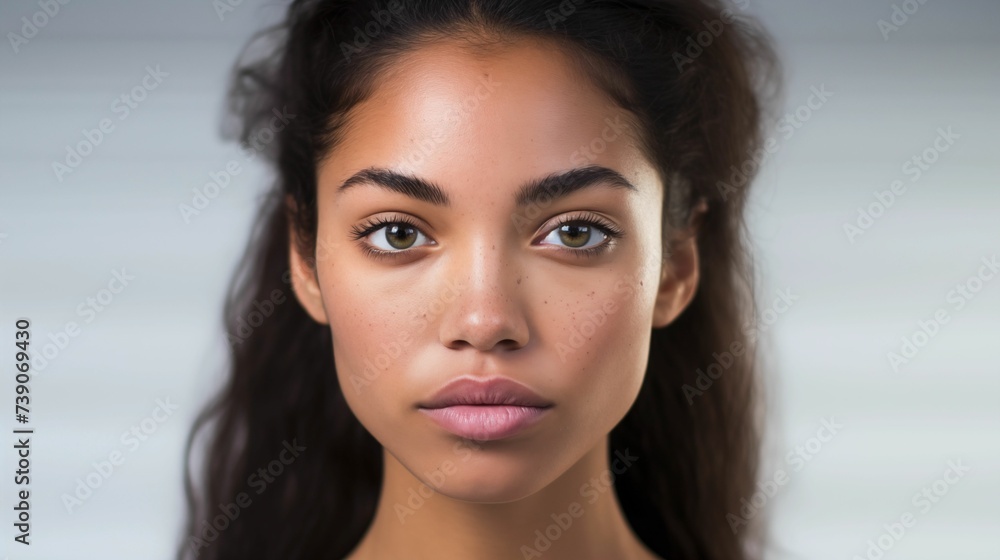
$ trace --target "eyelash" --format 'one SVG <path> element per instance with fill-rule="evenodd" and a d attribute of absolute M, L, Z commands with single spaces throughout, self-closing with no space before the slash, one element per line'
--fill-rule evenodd
<path fill-rule="evenodd" d="M 623 230 L 600 216 L 591 212 L 582 212 L 559 222 L 546 231 L 546 235 L 565 225 L 577 224 L 595 227 L 605 234 L 607 239 L 598 245 L 584 249 L 567 249 L 563 251 L 579 258 L 595 257 L 609 249 L 620 239 L 624 236 Z M 376 217 L 351 228 L 353 240 L 361 242 L 361 247 L 366 255 L 375 259 L 393 258 L 409 251 L 409 248 L 397 251 L 386 251 L 375 248 L 361 240 L 376 231 L 387 225 L 405 225 L 422 232 L 417 224 L 405 216 L 394 216 L 392 217 Z"/>

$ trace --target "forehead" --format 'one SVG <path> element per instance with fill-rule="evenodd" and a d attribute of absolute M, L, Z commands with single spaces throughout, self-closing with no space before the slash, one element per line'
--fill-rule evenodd
<path fill-rule="evenodd" d="M 341 141 L 320 167 L 320 183 L 339 182 L 364 167 L 381 166 L 431 179 L 446 189 L 459 192 L 473 185 L 507 193 L 527 180 L 554 172 L 595 164 L 615 169 L 637 186 L 657 180 L 651 167 L 642 157 L 626 114 L 573 65 L 563 52 L 544 42 L 523 41 L 486 55 L 470 53 L 453 42 L 433 43 L 401 56 L 381 75 L 372 95 L 351 111 Z"/>

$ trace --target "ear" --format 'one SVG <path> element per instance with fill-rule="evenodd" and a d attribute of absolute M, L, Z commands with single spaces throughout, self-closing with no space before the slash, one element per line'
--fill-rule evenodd
<path fill-rule="evenodd" d="M 290 223 L 289 228 L 289 262 L 292 280 L 292 288 L 297 300 L 305 310 L 318 324 L 329 324 L 319 287 L 317 272 L 314 265 L 315 259 L 304 259 L 298 249 L 297 236 L 294 225 Z"/>
<path fill-rule="evenodd" d="M 695 295 L 699 281 L 699 263 L 697 241 L 697 231 L 706 208 L 705 204 L 701 202 L 695 210 L 692 220 L 693 226 L 687 230 L 687 235 L 675 241 L 670 250 L 670 256 L 664 264 L 661 274 L 661 278 L 654 307 L 653 320 L 653 328 L 662 328 L 673 322 L 689 304 Z"/>

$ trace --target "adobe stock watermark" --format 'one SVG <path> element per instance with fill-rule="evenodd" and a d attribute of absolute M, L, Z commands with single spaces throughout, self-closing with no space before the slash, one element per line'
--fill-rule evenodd
<path fill-rule="evenodd" d="M 19 54 L 21 47 L 27 44 L 61 12 L 61 7 L 69 4 L 70 0 L 38 0 L 37 4 L 40 9 L 29 16 L 25 16 L 21 18 L 20 34 L 13 31 L 8 32 L 7 36 L 14 54 Z"/>
<path fill-rule="evenodd" d="M 416 149 L 405 157 L 406 161 L 415 167 L 421 166 L 447 139 L 445 135 L 447 127 L 456 128 L 480 108 L 481 104 L 493 95 L 498 87 L 503 85 L 503 82 L 494 81 L 492 73 L 487 76 L 478 78 L 479 83 L 472 94 L 466 96 L 463 100 L 444 110 L 441 116 L 443 123 L 434 129 L 431 134 L 416 142 Z"/>
<path fill-rule="evenodd" d="M 931 318 L 918 320 L 916 329 L 909 334 L 900 338 L 901 343 L 897 350 L 888 352 L 887 359 L 894 372 L 898 373 L 901 367 L 910 363 L 917 355 L 942 329 L 952 318 L 947 308 L 942 306 L 935 311 Z M 955 312 L 963 310 L 971 300 L 983 290 L 986 284 L 1000 273 L 1000 261 L 995 253 L 989 257 L 983 257 L 979 260 L 982 264 L 977 271 L 958 284 L 945 295 L 946 302 L 951 304 Z"/>
<path fill-rule="evenodd" d="M 77 485 L 72 493 L 63 493 L 61 498 L 67 513 L 71 514 L 93 496 L 96 491 L 124 464 L 129 454 L 133 453 L 159 429 L 160 425 L 166 422 L 179 407 L 167 397 L 162 399 L 155 399 L 156 406 L 149 415 L 145 417 L 121 434 L 120 439 L 121 445 L 127 448 L 127 453 L 119 449 L 115 449 L 108 453 L 106 460 L 92 463 L 93 470 L 84 476 L 77 479 Z"/>
<path fill-rule="evenodd" d="M 726 518 L 734 535 L 740 528 L 746 526 L 790 480 L 789 473 L 785 467 L 776 469 L 771 478 L 757 482 L 757 491 L 750 496 L 749 500 L 745 497 L 740 500 L 742 505 L 738 513 L 727 513 Z M 832 417 L 828 419 L 821 419 L 821 425 L 814 435 L 808 438 L 804 443 L 796 445 L 784 457 L 786 465 L 792 473 L 799 472 L 821 452 L 825 445 L 829 443 L 845 427 Z"/>
<path fill-rule="evenodd" d="M 733 23 L 737 19 L 734 13 L 730 8 L 725 8 L 720 12 L 720 17 L 710 21 L 702 20 L 703 30 L 693 35 L 687 37 L 683 52 L 675 51 L 672 56 L 678 72 L 683 72 L 686 66 L 692 65 L 695 59 L 702 55 L 725 31 L 725 26 Z M 745 10 L 749 5 L 749 0 L 737 0 L 733 3 L 740 9 Z"/>
<path fill-rule="evenodd" d="M 598 304 L 589 309 L 580 312 L 582 319 L 571 327 L 568 337 L 564 340 L 557 343 L 555 347 L 561 362 L 566 363 L 568 357 L 583 348 L 589 339 L 603 327 L 612 316 L 620 310 L 622 304 L 636 296 L 641 285 L 651 269 L 659 271 L 663 263 L 661 259 L 651 256 L 633 272 L 627 273 L 618 278 L 613 285 L 613 295 L 605 298 Z"/>
<path fill-rule="evenodd" d="M 126 266 L 120 269 L 111 271 L 111 277 L 106 286 L 82 301 L 75 308 L 77 316 L 83 319 L 83 326 L 92 323 L 115 299 L 136 277 L 128 272 Z M 38 372 L 44 371 L 51 361 L 55 360 L 61 352 L 67 348 L 73 339 L 81 334 L 81 325 L 74 321 L 68 321 L 62 329 L 47 334 L 48 342 L 34 344 L 29 351 L 31 355 L 31 367 Z"/>
<path fill-rule="evenodd" d="M 609 116 L 603 119 L 605 125 L 599 135 L 591 139 L 589 143 L 581 146 L 570 155 L 570 163 L 575 166 L 585 166 L 596 160 L 598 156 L 607 150 L 609 145 L 624 137 L 633 127 L 624 119 L 622 114 L 616 114 L 613 119 Z"/>
<path fill-rule="evenodd" d="M 854 245 L 857 239 L 869 230 L 879 218 L 885 214 L 907 190 L 908 185 L 899 179 L 891 182 L 888 190 L 873 191 L 874 202 L 869 203 L 866 208 L 857 207 L 857 216 L 853 223 L 849 222 L 843 223 L 842 228 L 849 242 Z M 949 128 L 938 128 L 936 137 L 924 150 L 908 159 L 901 167 L 901 172 L 910 178 L 910 184 L 916 183 L 940 158 L 942 154 L 950 150 L 960 136 L 956 134 Z"/>
<path fill-rule="evenodd" d="M 208 173 L 210 181 L 199 187 L 192 188 L 192 197 L 188 204 L 182 203 L 178 205 L 179 214 L 186 224 L 190 223 L 193 217 L 200 215 L 230 184 L 234 177 L 239 175 L 242 171 L 241 163 L 238 158 L 229 160 L 222 168 Z M 287 107 L 283 106 L 280 111 L 276 108 L 272 108 L 272 116 L 266 127 L 254 131 L 245 143 L 241 145 L 241 155 L 245 163 L 253 160 L 257 154 L 274 141 L 277 133 L 284 129 L 297 115 L 287 112 Z"/>
<path fill-rule="evenodd" d="M 704 371 L 700 368 L 696 370 L 697 374 L 694 386 L 684 383 L 682 390 L 689 404 L 693 404 L 695 397 L 700 397 L 735 363 L 737 358 L 743 355 L 747 350 L 743 343 L 736 341 L 732 341 L 727 349 L 723 350 L 721 354 L 712 352 L 713 363 L 707 366 Z M 760 312 L 758 316 L 743 324 L 742 331 L 748 343 L 753 343 L 763 334 L 767 332 L 780 316 L 788 312 L 801 297 L 791 292 L 791 288 L 787 287 L 782 290 L 778 290 L 769 307 Z"/>
<path fill-rule="evenodd" d="M 843 229 L 849 241 L 854 244 L 857 238 L 862 235 L 874 225 L 875 221 L 886 213 L 895 203 L 897 198 L 905 194 L 908 186 L 901 180 L 896 179 L 890 185 L 889 190 L 877 191 L 873 193 L 875 201 L 869 204 L 867 208 L 858 207 L 858 215 L 854 223 L 844 222 Z M 940 158 L 941 154 L 948 151 L 961 136 L 948 129 L 939 128 L 937 137 L 922 152 L 909 158 L 901 167 L 901 172 L 910 178 L 910 183 L 916 183 Z"/>
<path fill-rule="evenodd" d="M 382 342 L 380 346 L 380 350 L 373 358 L 365 357 L 364 366 L 360 374 L 352 373 L 349 378 L 356 394 L 360 394 L 363 388 L 372 384 L 395 360 L 401 356 L 404 350 L 414 342 L 416 336 L 423 332 L 431 323 L 445 311 L 447 305 L 455 301 L 468 287 L 464 282 L 448 279 L 445 283 L 445 287 L 436 298 L 415 311 L 409 318 L 409 322 L 398 330 L 398 338 L 390 343 Z"/>
<path fill-rule="evenodd" d="M 578 7 L 588 0 L 564 0 L 559 4 L 558 9 L 546 9 L 545 14 L 546 18 L 551 29 L 556 29 L 558 24 L 565 22 L 571 16 L 575 13 Z"/>
<path fill-rule="evenodd" d="M 244 0 L 212 0 L 212 6 L 220 22 L 224 22 L 225 17 L 236 10 L 240 6 L 243 4 Z"/>
<path fill-rule="evenodd" d="M 62 161 L 52 161 L 51 168 L 58 182 L 62 183 L 65 175 L 72 173 L 82 162 L 87 157 L 93 153 L 115 129 L 115 122 L 106 117 L 99 120 L 97 126 L 91 129 L 85 128 L 81 131 L 83 138 L 74 145 L 66 144 L 66 154 Z M 140 83 L 127 92 L 123 93 L 114 99 L 110 105 L 110 111 L 117 116 L 119 121 L 125 120 L 142 102 L 146 100 L 150 93 L 160 86 L 169 73 L 163 72 L 158 64 L 154 67 L 146 65 L 146 74 L 141 78 Z"/>
<path fill-rule="evenodd" d="M 563 535 L 571 529 L 576 519 L 583 517 L 586 512 L 585 505 L 578 501 L 573 501 L 568 504 L 564 511 L 560 511 L 550 514 L 552 523 L 543 528 L 535 530 L 531 544 L 522 544 L 519 549 L 523 559 L 541 558 Z M 594 504 L 603 496 L 608 496 L 608 492 L 614 492 L 614 482 L 617 475 L 621 475 L 640 458 L 636 456 L 632 456 L 627 448 L 623 451 L 616 450 L 610 467 L 580 486 L 579 494 L 582 498 L 586 498 L 586 504 Z"/>
<path fill-rule="evenodd" d="M 738 167 L 734 164 L 730 169 L 729 181 L 718 181 L 716 186 L 724 201 L 747 185 L 750 179 L 762 166 L 767 157 L 780 151 L 781 147 L 821 109 L 834 97 L 835 93 L 826 89 L 825 83 L 818 86 L 810 86 L 810 94 L 807 98 L 805 103 L 799 105 L 793 110 L 784 114 L 779 120 L 776 126 L 776 130 L 783 138 L 783 142 L 779 144 L 778 137 L 770 136 L 757 148 L 749 153 L 747 158 Z"/>
<path fill-rule="evenodd" d="M 232 347 L 243 344 L 275 311 L 277 307 L 289 300 L 284 289 L 274 289 L 262 300 L 255 299 L 252 303 L 253 308 L 244 315 L 237 317 L 234 332 L 227 332 L 227 340 Z M 289 285 L 291 281 L 291 272 L 289 268 L 282 276 L 283 283 Z"/>
<path fill-rule="evenodd" d="M 349 63 L 352 57 L 362 52 L 375 39 L 381 35 L 384 29 L 393 25 L 395 17 L 398 17 L 404 8 L 403 3 L 399 0 L 390 0 L 385 9 L 379 10 L 371 10 L 371 19 L 362 28 L 357 26 L 353 27 L 355 32 L 352 44 L 341 40 L 340 48 L 345 61 Z"/>
<path fill-rule="evenodd" d="M 400 524 L 405 524 L 408 517 L 412 516 L 430 500 L 444 484 L 446 479 L 458 472 L 458 466 L 454 461 L 447 459 L 436 468 L 423 474 L 435 488 L 421 482 L 416 489 L 409 487 L 405 503 L 396 502 L 393 507 L 395 513 Z M 465 463 L 472 457 L 473 452 L 481 449 L 483 441 L 463 439 L 453 445 L 452 451 L 461 457 L 459 463 Z"/>
<path fill-rule="evenodd" d="M 880 19 L 876 22 L 885 42 L 889 41 L 891 33 L 895 33 L 909 21 L 911 16 L 915 15 L 921 6 L 925 5 L 928 0 L 904 0 L 900 5 L 892 4 L 889 19 Z"/>
<path fill-rule="evenodd" d="M 198 535 L 190 535 L 189 546 L 195 557 L 217 540 L 221 532 L 225 531 L 239 516 L 241 512 L 251 506 L 253 502 L 250 494 L 246 491 L 240 491 L 232 502 L 218 505 L 219 514 L 203 521 Z M 256 495 L 260 495 L 281 476 L 287 466 L 291 465 L 307 448 L 298 444 L 294 438 L 290 444 L 287 440 L 282 441 L 282 448 L 275 459 L 248 476 L 246 483 L 248 487 L 255 490 Z"/>
<path fill-rule="evenodd" d="M 617 112 L 612 116 L 608 116 L 603 119 L 604 125 L 600 133 L 585 144 L 574 150 L 569 157 L 569 164 L 575 168 L 583 168 L 591 164 L 615 142 L 625 137 L 633 127 L 625 113 Z M 520 233 L 528 231 L 532 226 L 532 222 L 541 216 L 546 209 L 550 207 L 572 180 L 572 176 L 563 176 L 564 181 L 557 181 L 549 184 L 547 189 L 543 193 L 543 197 L 532 201 L 526 206 L 511 214 L 511 220 L 516 230 Z"/>
<path fill-rule="evenodd" d="M 884 531 L 876 537 L 867 541 L 867 548 L 863 556 L 859 554 L 855 554 L 852 560 L 879 560 L 900 541 L 904 538 L 909 531 L 915 526 L 920 515 L 925 515 L 949 493 L 952 487 L 956 485 L 970 471 L 970 467 L 963 465 L 961 459 L 947 461 L 947 467 L 941 477 L 926 485 L 912 496 L 911 503 L 916 509 L 916 513 L 912 510 L 907 510 L 900 515 L 897 520 L 883 524 Z"/>

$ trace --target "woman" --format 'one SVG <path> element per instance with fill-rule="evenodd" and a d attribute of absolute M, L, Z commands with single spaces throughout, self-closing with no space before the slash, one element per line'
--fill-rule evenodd
<path fill-rule="evenodd" d="M 195 424 L 188 450 L 203 427 L 208 435 L 204 489 L 188 478 L 190 514 L 180 558 L 478 559 L 751 558 L 759 548 L 759 525 L 730 522 L 754 487 L 759 441 L 752 342 L 741 329 L 752 310 L 742 217 L 749 179 L 734 184 L 729 178 L 761 145 L 764 85 L 776 83 L 774 55 L 765 34 L 744 15 L 716 0 L 548 1 L 437 0 L 405 1 L 293 1 L 283 24 L 262 34 L 265 49 L 239 63 L 231 98 L 243 144 L 268 156 L 278 174 L 225 309 L 234 359 L 228 384 Z"/>

